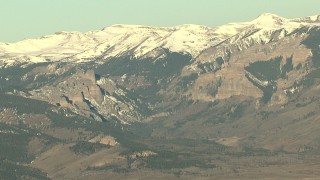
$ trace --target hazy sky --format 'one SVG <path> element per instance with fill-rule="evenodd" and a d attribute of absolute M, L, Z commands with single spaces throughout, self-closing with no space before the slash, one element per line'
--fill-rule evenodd
<path fill-rule="evenodd" d="M 255 18 L 260 14 L 266 12 L 274 13 L 287 18 L 301 17 L 320 14 L 320 0 L 0 0 L 0 42 L 13 42 L 27 38 L 33 38 L 63 30 L 68 31 L 83 31 L 96 30 L 114 24 L 137 24 L 161 26 L 172 26 L 182 24 L 197 24 L 206 25 L 212 27 L 232 22 L 249 21 Z"/>

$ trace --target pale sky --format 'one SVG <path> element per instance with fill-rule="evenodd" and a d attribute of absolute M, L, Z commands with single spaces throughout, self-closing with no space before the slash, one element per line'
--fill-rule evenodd
<path fill-rule="evenodd" d="M 184 24 L 197 24 L 212 27 L 232 22 L 251 21 L 261 14 L 266 12 L 276 14 L 288 18 L 302 17 L 320 14 L 320 0 L 0 0 L 0 42 L 14 42 L 28 38 L 36 38 L 45 35 L 52 34 L 59 31 L 80 31 L 84 32 L 92 30 L 97 30 L 113 24 L 136 24 L 158 26 L 172 26 Z"/>

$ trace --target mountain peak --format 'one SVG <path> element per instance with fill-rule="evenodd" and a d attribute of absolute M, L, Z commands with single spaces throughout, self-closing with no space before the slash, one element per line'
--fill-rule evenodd
<path fill-rule="evenodd" d="M 262 13 L 262 14 L 257 17 L 260 18 L 267 18 L 265 17 L 270 18 L 283 18 L 277 15 L 278 14 L 268 13 Z"/>
<path fill-rule="evenodd" d="M 284 21 L 288 20 L 287 19 L 282 17 L 275 14 L 269 13 L 263 13 L 254 20 L 252 22 L 258 25 L 269 26 L 271 26 L 282 25 Z"/>
<path fill-rule="evenodd" d="M 176 29 L 180 29 L 180 30 L 182 29 L 186 30 L 201 31 L 206 30 L 204 31 L 211 29 L 208 27 L 203 25 L 189 24 L 182 24 L 184 25 L 180 25 L 173 27 Z"/>
<path fill-rule="evenodd" d="M 310 19 L 313 21 L 320 21 L 320 15 L 313 15 L 315 16 L 310 16 Z"/>
<path fill-rule="evenodd" d="M 314 16 L 303 17 L 305 18 L 301 18 L 295 19 L 299 21 L 300 19 L 300 21 L 304 21 L 314 23 L 316 23 L 320 22 L 320 15 L 312 15 Z"/>

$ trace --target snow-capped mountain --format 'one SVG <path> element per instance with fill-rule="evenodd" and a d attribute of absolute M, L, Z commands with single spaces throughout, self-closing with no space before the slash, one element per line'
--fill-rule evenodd
<path fill-rule="evenodd" d="M 208 179 L 222 178 L 247 179 L 253 176 L 270 178 L 270 171 L 276 179 L 288 179 L 320 177 L 319 169 L 320 135 L 320 16 L 288 19 L 266 12 L 250 22 L 232 23 L 213 28 L 190 24 L 173 27 L 155 27 L 136 25 L 114 25 L 100 30 L 83 33 L 79 32 L 61 32 L 35 39 L 30 39 L 14 43 L 0 43 L 0 179 L 90 179 L 138 177 L 145 173 L 145 179 L 155 175 L 160 179 L 198 179 L 204 177 Z"/>
<path fill-rule="evenodd" d="M 284 33 L 283 36 L 292 32 L 296 29 L 302 27 L 311 27 L 320 25 L 320 16 L 312 16 L 303 18 L 291 19 L 287 19 L 270 13 L 266 13 L 249 22 L 234 23 L 212 28 L 204 26 L 190 24 L 173 27 L 156 27 L 137 25 L 115 25 L 96 31 L 92 31 L 84 33 L 78 32 L 58 32 L 53 35 L 44 36 L 37 39 L 29 39 L 14 43 L 0 43 L 0 60 L 5 61 L 1 64 L 7 64 L 21 62 L 36 62 L 58 61 L 79 62 L 95 60 L 96 58 L 103 59 L 120 56 L 124 54 L 130 54 L 133 58 L 137 59 L 144 56 L 151 56 L 150 52 L 159 48 L 167 49 L 172 52 L 176 52 L 190 55 L 194 58 L 198 56 L 203 50 L 219 44 L 231 38 L 234 38 L 233 43 L 244 38 L 250 39 L 250 42 L 268 42 L 274 32 L 281 29 Z"/>
<path fill-rule="evenodd" d="M 213 102 L 217 100 L 223 100 L 236 96 L 250 97 L 257 101 L 271 105 L 279 104 L 284 105 L 289 101 L 290 95 L 300 91 L 304 88 L 303 83 L 310 73 L 317 70 L 320 65 L 319 39 L 320 35 L 320 16 L 314 16 L 292 19 L 287 19 L 270 13 L 266 13 L 249 22 L 232 23 L 213 28 L 197 25 L 187 24 L 174 27 L 156 27 L 136 25 L 114 25 L 100 30 L 83 33 L 79 32 L 61 32 L 35 39 L 30 39 L 14 43 L 0 43 L 0 91 L 48 102 L 53 105 L 69 109 L 79 114 L 98 120 L 118 119 L 121 123 L 128 123 L 147 120 L 157 117 L 167 115 L 174 111 L 187 106 L 189 102 Z"/>

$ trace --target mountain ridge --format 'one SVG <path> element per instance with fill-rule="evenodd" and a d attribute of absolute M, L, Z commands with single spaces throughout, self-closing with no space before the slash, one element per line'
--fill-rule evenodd
<path fill-rule="evenodd" d="M 292 88 L 296 93 L 304 86 L 297 87 L 297 82 L 303 81 L 310 71 L 316 69 L 318 48 L 314 39 L 320 30 L 318 23 L 297 23 L 298 19 L 290 20 L 269 13 L 261 15 L 253 21 L 235 24 L 229 24 L 213 29 L 204 26 L 187 24 L 170 28 L 160 28 L 137 25 L 114 25 L 98 31 L 91 31 L 86 33 L 74 32 L 61 32 L 34 40 L 28 40 L 9 45 L 0 46 L 0 68 L 4 70 L 0 76 L 0 80 L 4 88 L 16 92 L 16 86 L 23 89 L 22 95 L 65 107 L 88 117 L 92 116 L 96 119 L 115 117 L 125 123 L 144 120 L 159 113 L 167 114 L 179 107 L 178 104 L 190 101 L 212 102 L 238 96 L 252 97 L 256 99 L 257 104 L 284 105 L 290 100 L 288 93 Z M 90 74 L 90 81 L 81 74 Z M 264 66 L 270 70 L 272 74 L 262 68 Z M 260 27 L 263 23 L 270 26 Z M 106 83 L 101 84 L 100 78 Z M 302 20 L 313 19 L 309 17 Z"/>
<path fill-rule="evenodd" d="M 320 47 L 320 35 L 319 16 L 291 19 L 287 19 L 266 12 L 251 22 L 232 23 L 214 28 L 198 25 L 187 24 L 169 28 L 160 28 L 137 25 L 114 25 L 101 30 L 84 33 L 63 31 L 37 39 L 32 39 L 11 44 L 0 43 L 0 173 L 6 179 L 100 179 L 151 178 L 166 179 L 251 179 L 255 178 L 296 179 L 319 177 L 320 138 Z"/>
<path fill-rule="evenodd" d="M 239 23 L 232 23 L 212 28 L 200 25 L 191 24 L 187 24 L 171 27 L 158 27 L 138 25 L 131 25 L 117 24 L 95 31 L 91 31 L 83 33 L 74 31 L 72 32 L 62 31 L 36 39 L 29 39 L 13 43 L 0 43 L 0 60 L 10 62 L 17 63 L 14 57 L 28 56 L 26 62 L 38 62 L 57 61 L 76 62 L 91 61 L 98 57 L 105 59 L 119 56 L 124 53 L 131 51 L 134 59 L 140 58 L 159 47 L 168 49 L 173 52 L 190 54 L 194 59 L 203 51 L 224 41 L 240 33 L 254 30 L 275 31 L 279 29 L 285 29 L 287 34 L 301 27 L 307 27 L 320 26 L 319 15 L 305 17 L 303 18 L 288 19 L 269 13 L 264 13 L 252 21 Z M 251 38 L 255 41 L 259 41 L 264 35 Z M 262 35 L 266 33 L 261 31 Z"/>

